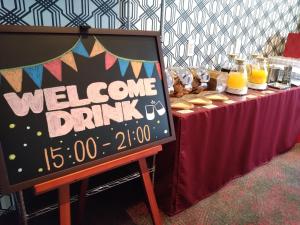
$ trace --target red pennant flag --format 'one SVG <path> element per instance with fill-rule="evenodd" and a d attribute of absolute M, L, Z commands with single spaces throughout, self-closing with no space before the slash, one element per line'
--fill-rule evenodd
<path fill-rule="evenodd" d="M 105 69 L 107 70 L 111 68 L 115 63 L 117 59 L 116 57 L 107 52 L 106 51 L 105 58 Z"/>
<path fill-rule="evenodd" d="M 156 69 L 158 74 L 160 78 L 161 80 L 162 78 L 161 69 L 160 64 L 158 61 L 156 64 Z"/>
<path fill-rule="evenodd" d="M 55 59 L 57 60 L 54 60 L 44 64 L 44 66 L 57 80 L 62 81 L 62 69 L 61 64 L 62 64 L 60 59 Z"/>

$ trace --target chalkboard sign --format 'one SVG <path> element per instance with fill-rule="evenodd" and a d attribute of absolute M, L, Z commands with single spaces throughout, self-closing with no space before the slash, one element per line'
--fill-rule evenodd
<path fill-rule="evenodd" d="M 0 121 L 0 162 L 1 174 L 0 179 L 2 192 L 8 192 L 23 189 L 42 182 L 127 155 L 147 148 L 174 140 L 174 131 L 166 89 L 159 36 L 156 32 L 135 32 L 117 30 L 113 31 L 95 29 L 91 29 L 83 33 L 76 28 L 22 27 L 13 26 L 1 26 L 0 31 L 0 74 L 1 78 L 0 89 Z"/>

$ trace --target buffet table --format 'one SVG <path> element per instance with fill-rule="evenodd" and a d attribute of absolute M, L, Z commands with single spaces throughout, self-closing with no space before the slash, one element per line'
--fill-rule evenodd
<path fill-rule="evenodd" d="M 266 94 L 256 91 L 250 91 L 248 97 L 240 97 L 227 94 L 234 102 L 227 104 L 220 102 L 214 102 L 218 107 L 211 109 L 197 107 L 191 112 L 183 114 L 173 110 L 173 115 L 177 140 L 164 146 L 164 151 L 158 155 L 156 173 L 156 191 L 160 208 L 169 215 L 174 215 L 180 212 L 220 189 L 225 184 L 234 178 L 240 176 L 269 161 L 275 156 L 285 152 L 293 147 L 300 132 L 300 88 L 292 88 L 288 90 L 279 90 L 273 89 Z"/>

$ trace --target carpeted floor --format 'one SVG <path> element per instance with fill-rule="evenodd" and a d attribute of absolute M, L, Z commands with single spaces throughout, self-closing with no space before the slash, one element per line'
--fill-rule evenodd
<path fill-rule="evenodd" d="M 300 224 L 300 145 L 298 145 L 289 152 L 275 158 L 267 164 L 256 169 L 247 175 L 232 181 L 219 191 L 211 196 L 201 201 L 192 207 L 173 217 L 168 217 L 162 214 L 164 224 L 169 225 L 202 225 L 211 224 L 215 225 L 228 224 L 259 224 L 263 225 L 288 224 Z M 126 210 L 136 225 L 145 225 L 152 224 L 146 207 L 144 203 L 139 203 Z"/>
<path fill-rule="evenodd" d="M 192 207 L 173 217 L 169 217 L 160 212 L 165 225 L 247 225 L 252 225 L 256 224 L 265 225 L 285 224 L 300 225 L 300 145 L 298 145 L 287 153 L 277 157 L 267 164 L 256 169 L 250 173 L 242 177 L 229 182 L 226 186 L 216 193 L 200 202 Z M 85 218 L 85 225 L 148 225 L 152 224 L 151 218 L 145 203 L 145 196 L 143 192 L 141 180 L 137 180 L 88 198 L 87 205 L 87 212 Z M 53 212 L 36 218 L 29 221 L 29 225 L 58 225 L 58 219 L 57 210 Z M 17 225 L 17 216 L 13 214 L 1 219 L 0 220 L 0 225 Z M 73 221 L 76 225 L 76 204 L 74 204 L 72 211 Z"/>

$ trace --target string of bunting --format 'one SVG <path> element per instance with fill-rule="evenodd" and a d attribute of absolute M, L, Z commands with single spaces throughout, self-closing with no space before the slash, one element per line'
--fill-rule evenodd
<path fill-rule="evenodd" d="M 95 42 L 92 49 L 91 53 L 89 55 L 81 40 L 81 38 L 75 43 L 73 47 L 61 55 L 43 62 L 35 64 L 11 68 L 5 69 L 1 69 L 0 73 L 13 89 L 16 92 L 21 92 L 22 90 L 23 73 L 25 72 L 38 88 L 42 87 L 43 76 L 44 68 L 49 71 L 51 75 L 61 82 L 62 80 L 62 62 L 71 67 L 74 71 L 78 72 L 78 70 L 75 59 L 73 53 L 77 54 L 86 58 L 94 57 L 100 54 L 105 54 L 105 69 L 108 70 L 118 61 L 120 72 L 123 78 L 130 64 L 135 77 L 138 78 L 140 74 L 143 65 L 147 76 L 150 77 L 153 75 L 154 67 L 155 66 L 158 74 L 161 79 L 161 72 L 160 65 L 158 61 L 152 61 L 129 59 L 118 56 L 112 53 L 105 48 L 95 36 Z"/>
<path fill-rule="evenodd" d="M 147 76 L 150 77 L 153 75 L 154 67 L 155 65 L 155 67 L 160 78 L 161 78 L 161 72 L 160 65 L 158 61 L 140 60 L 124 58 L 114 54 L 106 49 L 96 37 L 95 36 L 95 41 L 94 45 L 90 54 L 90 57 L 94 57 L 100 54 L 105 54 L 105 70 L 109 70 L 117 61 L 119 66 L 121 74 L 124 77 L 129 66 L 129 64 L 131 65 L 135 78 L 138 78 L 140 74 L 143 65 Z"/>

